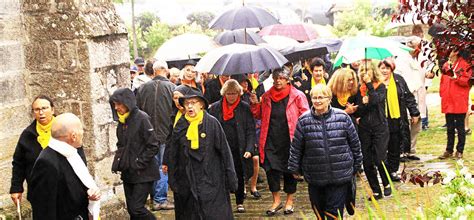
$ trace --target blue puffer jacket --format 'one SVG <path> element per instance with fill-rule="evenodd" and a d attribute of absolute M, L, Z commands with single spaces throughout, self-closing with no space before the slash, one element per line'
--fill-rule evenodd
<path fill-rule="evenodd" d="M 320 186 L 325 186 L 331 184 L 341 184 L 350 182 L 354 172 L 361 170 L 362 160 L 362 156 L 359 138 L 351 119 L 344 111 L 330 107 L 328 112 L 322 115 L 318 116 L 314 113 L 314 108 L 304 114 L 299 118 L 295 132 L 294 138 L 291 144 L 288 169 L 295 173 L 303 174 L 306 180 L 310 184 Z"/>

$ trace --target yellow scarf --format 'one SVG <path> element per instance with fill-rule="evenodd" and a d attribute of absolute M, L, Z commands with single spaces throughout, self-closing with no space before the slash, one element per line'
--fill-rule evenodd
<path fill-rule="evenodd" d="M 386 112 L 386 116 L 388 117 L 388 113 L 390 113 L 390 118 L 395 119 L 400 118 L 400 108 L 398 98 L 397 89 L 393 74 L 391 74 L 389 83 L 387 91 L 387 99 L 385 107 Z"/>
<path fill-rule="evenodd" d="M 177 123 L 182 116 L 181 110 L 180 112 L 178 109 L 177 116 L 176 114 L 174 122 L 173 127 L 175 127 Z"/>
<path fill-rule="evenodd" d="M 253 76 L 252 75 L 249 79 L 251 83 L 252 89 L 255 91 L 257 88 L 259 84 L 257 79 Z"/>
<path fill-rule="evenodd" d="M 345 107 L 351 94 L 349 93 L 345 93 L 347 94 L 343 94 L 341 97 L 337 96 L 337 100 L 340 105 L 344 107 Z"/>
<path fill-rule="evenodd" d="M 321 84 L 326 85 L 326 82 L 324 78 L 320 78 L 322 79 L 320 80 L 316 83 L 313 77 L 312 76 L 311 83 L 311 88 L 314 88 L 314 86 L 320 83 L 323 83 Z"/>
<path fill-rule="evenodd" d="M 37 120 L 36 126 L 36 130 L 38 134 L 37 140 L 43 149 L 47 147 L 49 143 L 49 141 L 51 137 L 51 130 L 53 122 L 55 122 L 55 118 L 56 117 L 52 116 L 52 120 L 46 125 L 41 125 Z"/>
<path fill-rule="evenodd" d="M 123 124 L 125 124 L 127 118 L 129 117 L 130 113 L 131 112 L 128 112 L 124 114 L 123 115 L 117 112 L 119 118 L 119 122 Z"/>
<path fill-rule="evenodd" d="M 203 118 L 204 112 L 202 109 L 197 115 L 196 117 L 192 118 L 187 115 L 185 115 L 186 120 L 190 123 L 189 127 L 188 127 L 186 135 L 187 139 L 191 141 L 191 149 L 195 150 L 199 149 L 199 134 L 198 125 L 202 122 Z"/>

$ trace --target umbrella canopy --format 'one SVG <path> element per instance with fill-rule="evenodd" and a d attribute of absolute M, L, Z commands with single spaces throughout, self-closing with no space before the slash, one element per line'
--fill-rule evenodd
<path fill-rule="evenodd" d="M 228 45 L 233 43 L 250 44 L 255 45 L 266 42 L 259 36 L 259 35 L 252 31 L 241 29 L 237 29 L 239 30 L 226 31 L 219 34 L 213 39 L 218 43 L 222 45 Z M 245 35 L 247 35 L 246 37 L 245 39 Z"/>
<path fill-rule="evenodd" d="M 244 6 L 229 10 L 216 17 L 213 21 L 210 22 L 209 27 L 212 29 L 222 29 L 231 30 L 247 28 L 261 28 L 266 26 L 281 23 L 267 11 L 261 8 L 252 6 Z"/>
<path fill-rule="evenodd" d="M 368 59 L 373 59 L 382 60 L 387 57 L 396 56 L 411 51 L 412 49 L 408 47 L 397 42 L 391 40 L 373 36 L 359 36 L 346 39 L 343 43 L 337 56 L 336 57 L 334 66 L 336 67 L 343 63 L 351 63 L 359 60 Z"/>
<path fill-rule="evenodd" d="M 259 33 L 260 36 L 270 35 L 274 35 L 285 36 L 294 39 L 298 41 L 306 41 L 310 40 L 315 39 L 319 36 L 315 29 L 311 26 L 306 24 L 276 24 L 274 25 L 268 26 L 263 28 Z"/>
<path fill-rule="evenodd" d="M 328 53 L 328 51 L 325 45 L 312 42 L 314 43 L 311 44 L 307 44 L 303 43 L 294 45 L 283 49 L 279 51 L 291 62 L 294 62 L 306 59 L 312 58 L 323 55 Z"/>
<path fill-rule="evenodd" d="M 233 44 L 224 46 L 211 51 L 201 58 L 195 68 L 195 70 L 202 72 L 207 72 L 220 75 L 231 75 L 258 72 L 282 67 L 282 66 L 289 61 L 278 51 L 268 46 L 259 46 L 244 44 Z"/>
<path fill-rule="evenodd" d="M 271 35 L 269 36 L 263 36 L 262 39 L 267 43 L 264 43 L 278 50 L 281 50 L 285 48 L 290 47 L 299 43 L 295 40 L 294 39 L 282 36 L 276 36 Z"/>
<path fill-rule="evenodd" d="M 313 48 L 322 46 L 326 47 L 328 52 L 336 52 L 340 49 L 342 44 L 342 40 L 336 39 L 317 39 L 313 40 L 302 43 L 302 47 L 306 47 Z"/>
<path fill-rule="evenodd" d="M 213 39 L 204 34 L 200 34 L 186 33 L 172 38 L 167 41 L 162 45 L 160 47 L 155 54 L 154 58 L 167 61 L 172 60 L 178 60 L 199 58 L 199 54 L 207 52 L 219 46 Z"/>

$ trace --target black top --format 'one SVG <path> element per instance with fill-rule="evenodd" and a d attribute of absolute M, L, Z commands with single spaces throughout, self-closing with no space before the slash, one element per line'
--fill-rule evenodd
<path fill-rule="evenodd" d="M 287 172 L 289 154 L 290 140 L 289 130 L 288 125 L 288 121 L 286 115 L 286 107 L 288 103 L 289 97 L 288 96 L 278 102 L 273 102 L 272 100 L 268 135 L 267 142 L 265 148 L 265 153 L 266 157 L 264 164 L 264 169 L 267 170 L 274 169 L 283 172 Z"/>

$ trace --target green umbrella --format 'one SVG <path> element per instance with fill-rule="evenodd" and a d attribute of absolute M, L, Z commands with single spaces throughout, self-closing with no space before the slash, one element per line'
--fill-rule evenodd
<path fill-rule="evenodd" d="M 359 36 L 346 39 L 343 43 L 336 57 L 334 67 L 340 66 L 343 63 L 351 63 L 360 60 L 367 59 L 371 59 L 382 60 L 388 57 L 395 56 L 412 51 L 413 49 L 395 41 L 383 38 L 372 36 Z"/>

